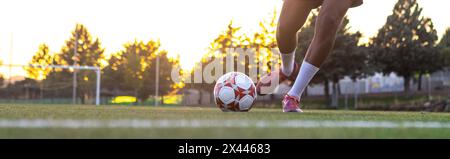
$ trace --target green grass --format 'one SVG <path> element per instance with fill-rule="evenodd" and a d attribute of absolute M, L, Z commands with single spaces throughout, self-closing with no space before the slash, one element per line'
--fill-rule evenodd
<path fill-rule="evenodd" d="M 393 105 L 403 104 L 406 105 L 410 105 L 414 103 L 423 103 L 429 101 L 428 96 L 421 94 L 415 94 L 407 95 L 401 92 L 397 92 L 399 93 L 394 93 L 382 95 L 360 95 L 358 98 L 358 104 L 359 108 L 369 108 L 375 106 L 389 107 Z M 301 103 L 310 108 L 317 108 L 315 109 L 325 108 L 329 101 L 323 98 L 305 98 Z M 338 103 L 338 109 L 354 109 L 355 102 L 354 99 L 354 94 L 349 94 L 347 100 L 347 108 L 345 106 L 345 95 L 340 95 Z M 450 100 L 450 96 L 444 95 L 435 94 L 431 97 L 436 100 Z"/>
<path fill-rule="evenodd" d="M 408 112 L 401 112 L 338 110 L 305 110 L 305 113 L 300 114 L 296 113 L 282 113 L 280 109 L 261 109 L 255 108 L 247 113 L 225 113 L 216 108 L 182 107 L 136 107 L 114 106 L 85 106 L 63 105 L 46 105 L 0 104 L 0 120 L 41 119 L 73 119 L 108 120 L 131 119 L 160 120 L 168 119 L 173 120 L 185 119 L 190 120 L 249 120 L 256 121 L 263 120 L 267 121 L 284 120 L 333 121 L 391 121 L 395 122 L 408 121 L 421 121 L 450 122 L 450 113 Z M 240 128 L 204 127 L 202 128 L 78 128 L 74 129 L 68 128 L 0 128 L 0 138 L 450 138 L 450 129 L 438 128 L 320 128 L 252 128 L 254 127 Z"/>

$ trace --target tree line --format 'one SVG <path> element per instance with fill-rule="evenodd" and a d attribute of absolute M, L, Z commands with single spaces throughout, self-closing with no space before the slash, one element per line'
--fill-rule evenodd
<path fill-rule="evenodd" d="M 437 34 L 431 19 L 421 15 L 423 10 L 415 0 L 398 0 L 393 9 L 392 14 L 387 17 L 386 22 L 366 44 L 361 44 L 362 33 L 350 31 L 350 20 L 346 17 L 343 21 L 337 35 L 336 42 L 330 56 L 325 62 L 311 84 L 323 84 L 325 95 L 331 101 L 330 105 L 337 105 L 336 98 L 340 91 L 338 81 L 348 76 L 354 81 L 372 75 L 377 72 L 385 74 L 394 73 L 404 78 L 404 92 L 410 92 L 410 81 L 418 82 L 418 89 L 421 90 L 421 76 L 448 68 L 450 64 L 450 29 L 447 29 L 439 42 Z M 154 93 L 155 77 L 155 64 L 158 56 L 160 61 L 160 94 L 174 93 L 181 87 L 170 80 L 170 71 L 179 65 L 179 59 L 166 57 L 168 52 L 160 48 L 161 44 L 158 40 L 141 41 L 143 40 L 136 40 L 126 43 L 121 50 L 107 57 L 99 39 L 93 38 L 84 25 L 77 24 L 72 34 L 60 51 L 55 54 L 50 53 L 49 48 L 46 44 L 41 44 L 29 64 L 36 65 L 65 65 L 96 66 L 101 68 L 103 96 L 134 95 L 141 103 Z M 270 50 L 277 47 L 275 35 L 277 15 L 275 11 L 271 17 L 267 18 L 259 23 L 259 29 L 253 33 L 240 33 L 241 27 L 235 26 L 232 20 L 224 31 L 217 36 L 210 44 L 209 51 L 198 61 L 199 65 L 192 70 L 182 72 L 192 74 L 195 69 L 201 69 L 216 58 L 225 54 L 227 49 L 231 48 L 254 49 L 255 60 L 267 62 L 262 65 L 251 66 L 248 61 L 238 61 L 235 57 L 235 64 L 243 63 L 247 69 L 251 67 L 264 67 L 262 72 L 258 72 L 258 77 L 270 71 L 270 57 L 277 56 Z M 35 85 L 41 93 L 50 97 L 69 97 L 72 93 L 72 85 L 73 71 L 77 71 L 77 94 L 82 102 L 93 95 L 95 87 L 95 75 L 93 71 L 32 68 L 26 68 L 29 79 L 22 81 L 21 85 Z M 298 41 L 296 61 L 301 61 L 314 35 L 315 20 L 318 12 L 314 11 L 303 28 L 298 33 Z M 188 89 L 192 88 L 209 92 L 214 88 L 214 83 L 186 83 L 183 88 Z M 16 85 L 8 85 L 6 89 L 13 89 L 20 86 Z M 14 91 L 10 91 L 8 95 L 15 96 Z M 0 85 L 5 80 L 0 76 Z"/>
<path fill-rule="evenodd" d="M 76 24 L 71 36 L 58 53 L 51 53 L 47 44 L 41 44 L 29 63 L 31 65 L 63 65 L 90 66 L 101 67 L 102 96 L 133 95 L 139 100 L 135 103 L 145 101 L 150 95 L 154 95 L 155 83 L 155 60 L 159 57 L 160 73 L 159 80 L 162 81 L 159 85 L 160 93 L 165 94 L 173 90 L 174 84 L 170 79 L 170 70 L 179 63 L 177 59 L 167 57 L 167 51 L 161 49 L 160 41 L 154 40 L 144 41 L 140 40 L 136 40 L 126 43 L 120 51 L 111 54 L 109 58 L 106 57 L 105 48 L 102 47 L 99 39 L 93 37 L 84 25 L 80 24 Z M 26 92 L 28 98 L 46 98 L 64 98 L 71 97 L 73 87 L 74 71 L 77 75 L 76 77 L 77 83 L 76 88 L 77 97 L 81 103 L 86 103 L 86 99 L 91 99 L 95 96 L 96 72 L 89 70 L 68 69 L 52 68 L 24 67 L 27 73 L 27 79 L 6 86 L 5 96 L 9 96 L 9 98 L 18 98 Z M 4 78 L 0 78 L 1 83 Z"/>

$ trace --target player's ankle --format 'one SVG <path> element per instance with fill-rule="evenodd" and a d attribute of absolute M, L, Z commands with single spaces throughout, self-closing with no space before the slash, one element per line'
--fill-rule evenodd
<path fill-rule="evenodd" d="M 286 93 L 287 95 L 293 97 L 298 100 L 300 100 L 300 96 L 291 92 Z"/>

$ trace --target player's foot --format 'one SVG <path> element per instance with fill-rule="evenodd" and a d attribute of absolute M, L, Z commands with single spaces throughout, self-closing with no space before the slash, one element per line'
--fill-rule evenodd
<path fill-rule="evenodd" d="M 279 78 L 278 84 L 282 83 L 283 81 L 288 80 L 295 81 L 295 79 L 296 79 L 300 69 L 300 65 L 298 63 L 294 63 L 294 68 L 292 72 L 289 76 L 285 75 L 281 70 L 281 68 L 277 70 L 270 72 L 272 73 L 267 74 L 260 78 L 256 85 L 256 91 L 258 95 L 263 96 L 267 94 L 261 94 L 261 87 L 264 87 L 269 88 L 271 85 L 273 80 L 274 80 L 277 78 Z"/>
<path fill-rule="evenodd" d="M 283 112 L 303 112 L 299 107 L 300 103 L 298 98 L 293 96 L 291 96 L 287 94 L 284 97 L 283 102 L 282 100 Z"/>

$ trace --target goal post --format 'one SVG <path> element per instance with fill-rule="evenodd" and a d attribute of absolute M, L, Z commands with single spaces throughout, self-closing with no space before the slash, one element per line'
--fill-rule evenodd
<path fill-rule="evenodd" d="M 100 104 L 100 98 L 101 80 L 101 71 L 100 67 L 92 66 L 82 66 L 64 65 L 27 65 L 9 64 L 2 64 L 4 65 L 0 65 L 0 66 L 7 67 L 22 67 L 41 68 L 54 68 L 65 69 L 84 70 L 90 70 L 95 71 L 96 75 L 96 80 L 95 99 L 95 105 L 99 106 Z"/>

